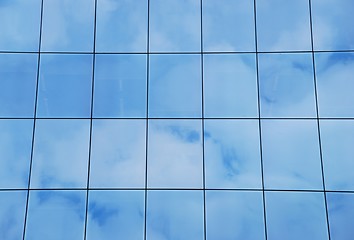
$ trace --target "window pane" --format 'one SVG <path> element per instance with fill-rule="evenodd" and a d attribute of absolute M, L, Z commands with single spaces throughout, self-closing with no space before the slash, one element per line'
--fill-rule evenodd
<path fill-rule="evenodd" d="M 181 188 L 185 187 L 190 188 L 202 188 L 203 172 L 203 166 L 201 126 L 201 121 L 197 120 L 149 120 L 148 167 L 148 183 L 149 187 L 176 188 Z"/>
<path fill-rule="evenodd" d="M 147 4 L 147 0 L 136 0 L 132 1 L 126 0 L 113 0 L 109 1 L 103 0 L 97 0 L 97 13 L 96 44 L 96 51 L 101 52 L 146 52 L 147 42 L 147 27 L 148 29 Z"/>
<path fill-rule="evenodd" d="M 145 165 L 146 161 L 145 144 L 146 135 L 145 124 L 145 120 L 93 120 L 92 139 L 92 146 L 90 180 L 91 187 L 145 187 Z"/>
<path fill-rule="evenodd" d="M 22 239 L 24 225 L 24 221 L 26 205 L 27 191 L 0 191 L 0 238 L 6 240 L 15 240 Z"/>
<path fill-rule="evenodd" d="M 206 214 L 207 236 L 208 240 L 232 239 L 253 240 L 257 239 L 258 240 L 265 239 L 262 192 L 258 192 L 213 191 L 207 191 L 206 196 Z"/>
<path fill-rule="evenodd" d="M 311 38 L 308 0 L 285 1 L 283 0 L 256 0 L 257 12 L 257 26 L 258 50 L 262 51 L 311 50 Z"/>
<path fill-rule="evenodd" d="M 150 0 L 150 50 L 154 52 L 173 52 L 200 51 L 200 24 L 200 15 L 201 11 L 200 6 L 200 1 L 190 0 L 186 0 L 182 1 L 178 0 Z"/>
<path fill-rule="evenodd" d="M 21 1 L 6 1 L 2 0 L 0 3 L 0 51 L 38 51 L 39 41 L 40 22 L 41 8 L 41 0 Z"/>
<path fill-rule="evenodd" d="M 90 117 L 90 115 L 92 88 L 92 55 L 62 55 L 44 55 L 41 57 L 40 76 L 39 83 L 37 117 Z"/>
<path fill-rule="evenodd" d="M 87 240 L 110 239 L 144 240 L 144 191 L 90 191 L 89 196 L 89 204 L 87 230 Z"/>
<path fill-rule="evenodd" d="M 95 69 L 94 114 L 95 117 L 146 117 L 146 55 L 96 55 Z"/>
<path fill-rule="evenodd" d="M 232 0 L 226 0 L 222 1 L 216 0 L 203 0 L 203 42 L 205 51 L 255 51 L 255 37 L 253 0 L 236 1 Z"/>
<path fill-rule="evenodd" d="M 266 192 L 266 201 L 267 231 L 268 239 L 278 239 L 297 240 L 301 239 L 322 240 L 328 239 L 326 216 L 323 193 L 299 192 Z"/>
<path fill-rule="evenodd" d="M 204 79 L 205 117 L 258 117 L 258 103 L 257 82 L 255 62 L 255 56 L 246 54 L 238 55 L 216 55 L 204 55 Z"/>
<path fill-rule="evenodd" d="M 27 219 L 25 239 L 28 240 L 43 239 L 60 240 L 64 239 L 77 240 L 82 240 L 84 233 L 85 209 L 86 191 L 63 191 L 46 190 L 42 191 L 31 191 L 29 199 L 28 215 Z"/>
<path fill-rule="evenodd" d="M 322 181 L 321 162 L 319 148 L 319 141 L 317 127 L 317 122 L 313 120 L 262 120 L 262 147 L 264 170 L 264 175 L 265 187 L 271 189 L 312 189 L 323 190 Z"/>
<path fill-rule="evenodd" d="M 2 119 L 0 122 L 0 169 L 0 188 L 28 188 L 28 181 L 29 169 L 31 154 L 33 127 L 33 120 L 6 120 Z"/>
<path fill-rule="evenodd" d="M 316 117 L 315 99 L 314 92 L 313 70 L 311 54 L 259 54 L 259 71 L 261 111 L 261 117 Z"/>
<path fill-rule="evenodd" d="M 62 51 L 85 52 L 91 52 L 93 49 L 94 16 L 94 10 L 95 0 L 45 0 L 43 5 L 42 36 L 41 51 Z"/>
<path fill-rule="evenodd" d="M 89 142 L 90 124 L 90 120 L 36 120 L 36 126 L 33 161 L 32 165 L 31 184 L 31 188 L 61 188 L 86 187 L 87 182 L 88 146 Z"/>
<path fill-rule="evenodd" d="M 204 152 L 205 157 L 206 188 L 261 188 L 261 169 L 259 140 L 258 121 L 240 120 L 205 120 L 204 142 L 205 148 Z"/>
<path fill-rule="evenodd" d="M 37 55 L 33 54 L 5 54 L 1 53 L 0 56 L 0 117 L 33 117 L 36 87 L 37 71 L 37 63 L 38 65 Z"/>
<path fill-rule="evenodd" d="M 321 117 L 354 117 L 354 96 L 353 92 L 354 86 L 354 53 L 318 53 L 315 55 L 316 67 L 316 73 L 318 96 L 319 113 Z"/>
<path fill-rule="evenodd" d="M 148 191 L 147 220 L 147 240 L 164 239 L 187 239 L 200 240 L 204 239 L 203 228 L 203 191 Z"/>
<path fill-rule="evenodd" d="M 201 69 L 200 56 L 196 55 L 179 55 L 150 55 L 150 62 L 149 93 L 149 117 L 201 117 Z"/>

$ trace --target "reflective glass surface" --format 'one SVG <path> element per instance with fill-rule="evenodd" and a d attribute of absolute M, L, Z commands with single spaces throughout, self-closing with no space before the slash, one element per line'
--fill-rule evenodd
<path fill-rule="evenodd" d="M 281 240 L 285 239 L 290 240 L 297 240 L 301 239 L 308 240 L 323 240 L 328 239 L 328 234 L 326 220 L 326 216 L 323 193 L 309 192 L 266 192 L 266 205 L 267 233 L 268 239 L 277 240 Z"/>
<path fill-rule="evenodd" d="M 261 188 L 261 170 L 258 121 L 254 120 L 205 120 L 204 127 L 204 144 L 205 174 L 206 188 Z"/>
<path fill-rule="evenodd" d="M 145 185 L 145 168 L 146 160 L 145 143 L 146 137 L 145 120 L 94 120 L 92 128 L 90 175 L 90 187 L 138 187 L 143 188 Z"/>
<path fill-rule="evenodd" d="M 204 117 L 258 117 L 258 102 L 257 83 L 255 55 L 248 54 L 230 55 L 232 54 L 222 55 L 211 54 L 209 55 L 204 55 L 204 79 Z"/>
<path fill-rule="evenodd" d="M 171 55 L 150 55 L 149 97 L 149 117 L 201 117 L 201 95 L 202 91 L 201 68 L 201 57 L 198 55 L 190 54 L 188 55 L 175 54 Z"/>
<path fill-rule="evenodd" d="M 126 0 L 97 0 L 96 31 L 96 52 L 146 52 L 147 42 L 147 29 L 148 21 L 147 0 L 136 0 L 132 1 Z"/>
<path fill-rule="evenodd" d="M 47 54 L 41 56 L 40 71 L 37 107 L 37 117 L 90 117 L 92 86 L 92 55 L 68 55 L 64 54 L 58 55 Z"/>
<path fill-rule="evenodd" d="M 36 91 L 37 67 L 38 62 L 36 54 L 9 54 L 1 53 L 0 56 L 0 117 L 33 117 L 34 111 L 35 95 Z"/>
<path fill-rule="evenodd" d="M 262 192 L 252 192 L 222 191 L 206 191 L 206 215 L 207 237 L 208 240 L 221 240 L 219 239 L 227 240 L 231 239 L 254 240 L 260 240 L 265 239 Z"/>
<path fill-rule="evenodd" d="M 148 179 L 148 186 L 154 188 L 158 187 L 165 188 L 202 188 L 203 176 L 203 156 L 201 126 L 201 120 L 149 120 L 148 145 L 148 157 L 147 161 Z"/>
<path fill-rule="evenodd" d="M 310 25 L 309 4 L 308 0 L 285 1 L 283 0 L 256 0 L 257 22 L 257 35 L 258 51 L 279 51 L 302 50 L 311 50 L 311 38 Z"/>
<path fill-rule="evenodd" d="M 200 1 L 190 0 L 150 0 L 150 51 L 155 52 L 196 52 L 200 51 L 201 45 L 201 29 L 200 16 L 201 12 L 200 5 Z"/>
<path fill-rule="evenodd" d="M 123 55 L 96 55 L 95 68 L 94 104 L 93 117 L 146 117 L 146 55 Z"/>
<path fill-rule="evenodd" d="M 53 190 L 51 191 L 46 190 L 42 191 L 30 191 L 27 221 L 25 239 L 28 240 L 45 240 L 49 239 L 54 240 L 68 239 L 73 240 L 82 240 L 84 233 L 85 210 L 86 192 L 84 191 L 63 191 Z"/>
<path fill-rule="evenodd" d="M 90 191 L 89 196 L 88 222 L 87 225 L 87 240 L 108 239 L 144 240 L 144 191 Z"/>
<path fill-rule="evenodd" d="M 174 191 L 148 191 L 147 208 L 147 231 L 146 240 L 155 240 L 159 239 L 164 240 L 191 239 L 196 240 L 200 240 L 204 239 L 203 220 L 203 191 Z"/>
<path fill-rule="evenodd" d="M 90 120 L 36 120 L 36 126 L 32 167 L 31 182 L 31 188 L 63 188 L 86 187 L 87 181 L 88 163 L 90 124 Z"/>
<path fill-rule="evenodd" d="M 259 72 L 261 117 L 316 117 L 316 111 L 312 59 L 311 54 L 304 53 L 288 54 L 272 54 L 259 54 Z"/>
<path fill-rule="evenodd" d="M 94 10 L 95 0 L 43 0 L 43 7 L 42 32 L 41 51 L 59 51 L 88 52 L 92 52 L 94 43 Z"/>

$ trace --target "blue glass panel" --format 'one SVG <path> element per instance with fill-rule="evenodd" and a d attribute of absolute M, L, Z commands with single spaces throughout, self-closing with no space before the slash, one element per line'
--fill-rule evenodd
<path fill-rule="evenodd" d="M 0 182 L 0 188 L 28 188 L 28 182 L 29 168 L 31 155 L 33 127 L 33 120 L 6 120 L 2 119 L 0 122 Z"/>
<path fill-rule="evenodd" d="M 259 135 L 258 121 L 254 120 L 205 120 L 204 143 L 205 147 L 204 151 L 205 157 L 205 179 L 207 188 L 262 188 L 261 175 L 261 163 L 260 158 Z"/>
<path fill-rule="evenodd" d="M 92 55 L 48 55 L 50 54 L 41 56 L 40 74 L 38 96 L 38 100 L 37 117 L 90 117 L 92 88 Z"/>
<path fill-rule="evenodd" d="M 85 52 L 90 52 L 93 50 L 94 36 L 94 24 L 95 0 L 45 0 L 43 6 L 42 34 L 41 51 L 62 51 Z"/>
<path fill-rule="evenodd" d="M 354 2 L 351 0 L 312 0 L 312 10 L 313 26 L 314 48 L 316 50 L 354 50 L 354 44 L 353 40 L 354 36 L 354 30 L 352 24 L 354 21 L 353 11 L 354 7 Z"/>
<path fill-rule="evenodd" d="M 23 232 L 24 226 L 24 221 L 26 205 L 26 191 L 1 191 L 0 194 L 0 239 L 7 240 L 17 240 L 22 239 Z"/>
<path fill-rule="evenodd" d="M 260 240 L 265 239 L 262 192 L 252 192 L 220 191 L 206 191 L 206 215 L 207 237 L 208 240 L 221 240 L 219 239 L 228 240 L 234 239 L 251 240 Z"/>
<path fill-rule="evenodd" d="M 204 51 L 255 51 L 255 40 L 254 13 L 253 0 L 236 1 L 232 0 L 226 0 L 222 1 L 216 0 L 203 0 L 203 39 Z"/>
<path fill-rule="evenodd" d="M 40 22 L 41 8 L 41 0 L 22 1 L 2 0 L 0 3 L 0 50 L 11 51 L 38 51 L 39 41 Z"/>
<path fill-rule="evenodd" d="M 264 180 L 266 188 L 275 189 L 315 189 L 319 190 L 323 189 L 322 180 L 321 164 L 317 124 L 316 120 L 262 120 L 262 152 L 264 168 Z"/>
<path fill-rule="evenodd" d="M 86 187 L 87 182 L 88 162 L 88 151 L 90 128 L 90 120 L 36 120 L 36 124 L 34 150 L 32 167 L 31 182 L 31 188 L 61 188 Z"/>
<path fill-rule="evenodd" d="M 321 120 L 320 122 L 322 153 L 324 168 L 325 184 L 327 190 L 354 190 L 354 171 L 353 173 L 354 165 L 353 157 L 354 155 L 354 121 L 350 120 L 337 121 L 325 120 Z"/>
<path fill-rule="evenodd" d="M 203 156 L 201 128 L 201 120 L 149 120 L 148 159 L 148 184 L 150 187 L 175 188 L 202 188 L 203 172 Z"/>
<path fill-rule="evenodd" d="M 37 66 L 38 62 L 36 54 L 0 54 L 0 117 L 33 117 L 34 111 L 35 94 L 36 90 Z"/>
<path fill-rule="evenodd" d="M 146 137 L 145 120 L 93 120 L 92 134 L 90 184 L 91 187 L 138 187 L 143 188 L 145 185 L 145 165 L 146 161 L 145 142 Z"/>
<path fill-rule="evenodd" d="M 146 52 L 147 42 L 147 31 L 148 27 L 147 6 L 147 0 L 136 0 L 132 1 L 126 0 L 98 0 L 97 3 L 96 51 L 101 52 Z"/>
<path fill-rule="evenodd" d="M 205 117 L 258 117 L 258 103 L 257 82 L 255 62 L 255 56 L 246 54 L 238 55 L 216 55 L 204 55 L 204 103 Z"/>
<path fill-rule="evenodd" d="M 200 56 L 196 55 L 150 55 L 149 97 L 149 117 L 201 117 L 201 88 L 202 84 L 201 75 L 201 61 Z"/>
<path fill-rule="evenodd" d="M 267 230 L 268 239 L 275 240 L 285 240 L 283 239 L 292 240 L 324 240 L 328 239 L 328 235 L 326 219 L 326 214 L 323 193 L 305 192 L 266 192 L 266 202 Z"/>
<path fill-rule="evenodd" d="M 200 240 L 204 239 L 203 228 L 203 191 L 148 191 L 147 220 L 147 240 L 165 239 L 172 240 L 187 239 Z"/>
<path fill-rule="evenodd" d="M 261 117 L 316 117 L 316 110 L 315 103 L 312 58 L 311 54 L 259 54 L 259 71 L 261 111 Z"/>
<path fill-rule="evenodd" d="M 146 117 L 146 55 L 96 55 L 95 70 L 94 108 L 94 117 Z"/>
<path fill-rule="evenodd" d="M 333 240 L 351 240 L 354 235 L 354 230 L 352 226 L 354 219 L 354 194 L 344 193 L 327 193 L 327 198 L 329 217 L 329 222 L 331 238 Z"/>
<path fill-rule="evenodd" d="M 90 191 L 89 196 L 89 207 L 87 229 L 87 240 L 109 239 L 144 240 L 144 191 Z"/>
<path fill-rule="evenodd" d="M 82 240 L 84 236 L 85 209 L 86 191 L 51 191 L 46 190 L 42 191 L 30 191 L 28 212 L 26 228 L 25 240 L 60 240 L 64 239 L 77 240 Z"/>
<path fill-rule="evenodd" d="M 285 1 L 283 0 L 256 0 L 257 14 L 257 24 L 258 50 L 262 51 L 311 50 L 311 39 L 309 11 L 309 4 L 308 0 Z"/>
<path fill-rule="evenodd" d="M 354 86 L 354 53 L 316 53 L 315 58 L 318 97 L 319 113 L 320 117 L 354 117 L 354 96 L 353 92 Z"/>
<path fill-rule="evenodd" d="M 200 5 L 200 1 L 190 0 L 150 0 L 150 50 L 154 52 L 173 52 L 200 51 L 201 44 L 200 41 L 200 16 L 201 12 Z"/>

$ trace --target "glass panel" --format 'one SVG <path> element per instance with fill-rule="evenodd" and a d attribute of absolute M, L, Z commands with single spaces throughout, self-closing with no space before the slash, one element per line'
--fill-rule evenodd
<path fill-rule="evenodd" d="M 200 240 L 204 239 L 203 220 L 203 191 L 148 191 L 147 220 L 147 240 L 166 239 L 187 239 Z"/>
<path fill-rule="evenodd" d="M 253 240 L 257 239 L 258 240 L 265 239 L 262 192 L 213 191 L 206 191 L 206 214 L 207 236 L 208 240 L 232 239 Z"/>
<path fill-rule="evenodd" d="M 354 50 L 354 44 L 353 40 L 354 36 L 354 30 L 352 24 L 354 21 L 353 11 L 354 7 L 354 2 L 351 0 L 311 0 L 312 8 L 313 28 L 314 46 L 315 50 Z"/>
<path fill-rule="evenodd" d="M 2 0 L 0 3 L 0 50 L 5 51 L 38 51 L 39 41 L 40 22 L 41 8 L 41 0 L 21 1 Z"/>
<path fill-rule="evenodd" d="M 261 117 L 316 117 L 316 112 L 314 91 L 313 70 L 311 54 L 259 54 L 259 71 L 261 111 Z"/>
<path fill-rule="evenodd" d="M 173 52 L 200 51 L 201 44 L 200 43 L 201 38 L 200 33 L 201 29 L 200 28 L 200 15 L 201 11 L 200 6 L 200 1 L 190 0 L 186 0 L 182 1 L 178 0 L 150 0 L 150 50 L 154 52 L 158 51 L 161 52 Z"/>
<path fill-rule="evenodd" d="M 90 176 L 90 183 L 91 187 L 145 187 L 145 165 L 146 161 L 145 144 L 146 135 L 145 124 L 145 120 L 93 120 L 92 135 L 91 169 Z"/>
<path fill-rule="evenodd" d="M 317 122 L 313 120 L 262 120 L 262 152 L 264 168 L 264 175 L 265 187 L 271 189 L 310 189 L 323 190 L 322 180 L 321 163 L 319 148 L 319 142 L 317 126 Z"/>
<path fill-rule="evenodd" d="M 153 187 L 180 188 L 184 187 L 191 188 L 202 188 L 203 174 L 203 155 L 201 129 L 201 121 L 197 120 L 150 120 L 149 122 L 148 167 L 148 186 Z"/>
<path fill-rule="evenodd" d="M 94 117 L 146 117 L 146 55 L 96 55 L 95 70 L 94 113 Z"/>
<path fill-rule="evenodd" d="M 87 229 L 87 240 L 110 239 L 144 240 L 144 191 L 90 191 L 89 196 L 89 207 Z"/>
<path fill-rule="evenodd" d="M 254 13 L 253 0 L 238 1 L 230 0 L 218 1 L 220 0 L 203 0 L 203 42 L 205 51 L 255 51 L 255 42 Z"/>
<path fill-rule="evenodd" d="M 15 240 L 22 239 L 23 232 L 24 226 L 24 221 L 26 205 L 27 191 L 0 191 L 0 238 L 4 240 Z"/>
<path fill-rule="evenodd" d="M 354 190 L 354 184 L 353 180 L 354 176 L 354 163 L 353 159 L 354 153 L 354 121 L 350 120 L 339 121 L 321 120 L 320 123 L 321 135 L 322 153 L 324 168 L 326 190 Z"/>
<path fill-rule="evenodd" d="M 201 88 L 202 84 L 201 75 L 201 60 L 199 55 L 179 55 L 151 55 L 150 58 L 149 100 L 149 117 L 201 117 Z"/>
<path fill-rule="evenodd" d="M 97 0 L 97 11 L 96 44 L 96 51 L 101 52 L 146 52 L 147 42 L 147 27 L 148 29 L 147 4 L 147 0 L 136 0 L 132 1 L 126 0 Z"/>
<path fill-rule="evenodd" d="M 92 55 L 46 55 L 41 56 L 40 77 L 39 81 L 38 100 L 37 117 L 90 117 L 91 100 L 92 90 Z"/>
<path fill-rule="evenodd" d="M 327 197 L 329 217 L 329 223 L 330 229 L 331 239 L 336 240 L 351 240 L 354 235 L 354 230 L 352 226 L 354 219 L 354 194 L 344 193 L 327 193 Z"/>
<path fill-rule="evenodd" d="M 1 145 L 0 154 L 0 188 L 28 188 L 28 182 L 29 168 L 31 155 L 33 127 L 33 120 L 6 120 L 2 119 L 0 122 L 0 147 Z"/>
<path fill-rule="evenodd" d="M 309 4 L 308 0 L 285 1 L 283 0 L 256 0 L 257 14 L 257 23 L 258 51 L 286 51 L 299 50 L 311 50 L 311 38 L 309 12 Z"/>
<path fill-rule="evenodd" d="M 95 0 L 45 0 L 43 4 L 42 37 L 41 48 L 42 51 L 63 51 L 86 52 L 90 52 L 93 50 L 94 30 L 94 16 Z"/>
<path fill-rule="evenodd" d="M 316 73 L 318 97 L 319 113 L 321 117 L 354 117 L 354 96 L 353 92 L 354 86 L 354 53 L 318 53 L 315 55 L 316 67 Z"/>
<path fill-rule="evenodd" d="M 90 129 L 90 120 L 36 120 L 36 126 L 33 161 L 32 165 L 31 184 L 31 188 L 61 188 L 86 187 L 87 179 L 88 150 Z"/>
<path fill-rule="evenodd" d="M 238 55 L 231 55 L 204 55 L 204 79 L 205 117 L 258 117 L 258 103 L 257 82 L 255 62 L 255 55 L 246 54 Z"/>
<path fill-rule="evenodd" d="M 2 54 L 0 56 L 0 117 L 33 117 L 36 87 L 37 71 L 37 63 L 38 65 L 37 55 L 33 54 Z M 1 8 L 1 2 L 0 4 L 0 10 Z"/>
<path fill-rule="evenodd" d="M 258 121 L 254 120 L 205 120 L 205 130 L 204 134 L 205 140 L 205 179 L 207 188 L 262 188 L 261 175 L 261 170 Z"/>
<path fill-rule="evenodd" d="M 305 192 L 266 192 L 266 201 L 267 231 L 268 239 L 278 239 L 297 240 L 301 239 L 322 240 L 328 239 L 328 235 L 326 219 L 326 214 L 324 202 L 324 197 L 323 193 Z"/>
<path fill-rule="evenodd" d="M 31 191 L 30 194 L 25 239 L 30 240 L 46 239 L 57 240 L 67 239 L 74 240 L 82 240 L 84 236 L 85 209 L 86 191 L 56 191 L 52 190 L 50 191 L 47 190 L 43 191 Z"/>

